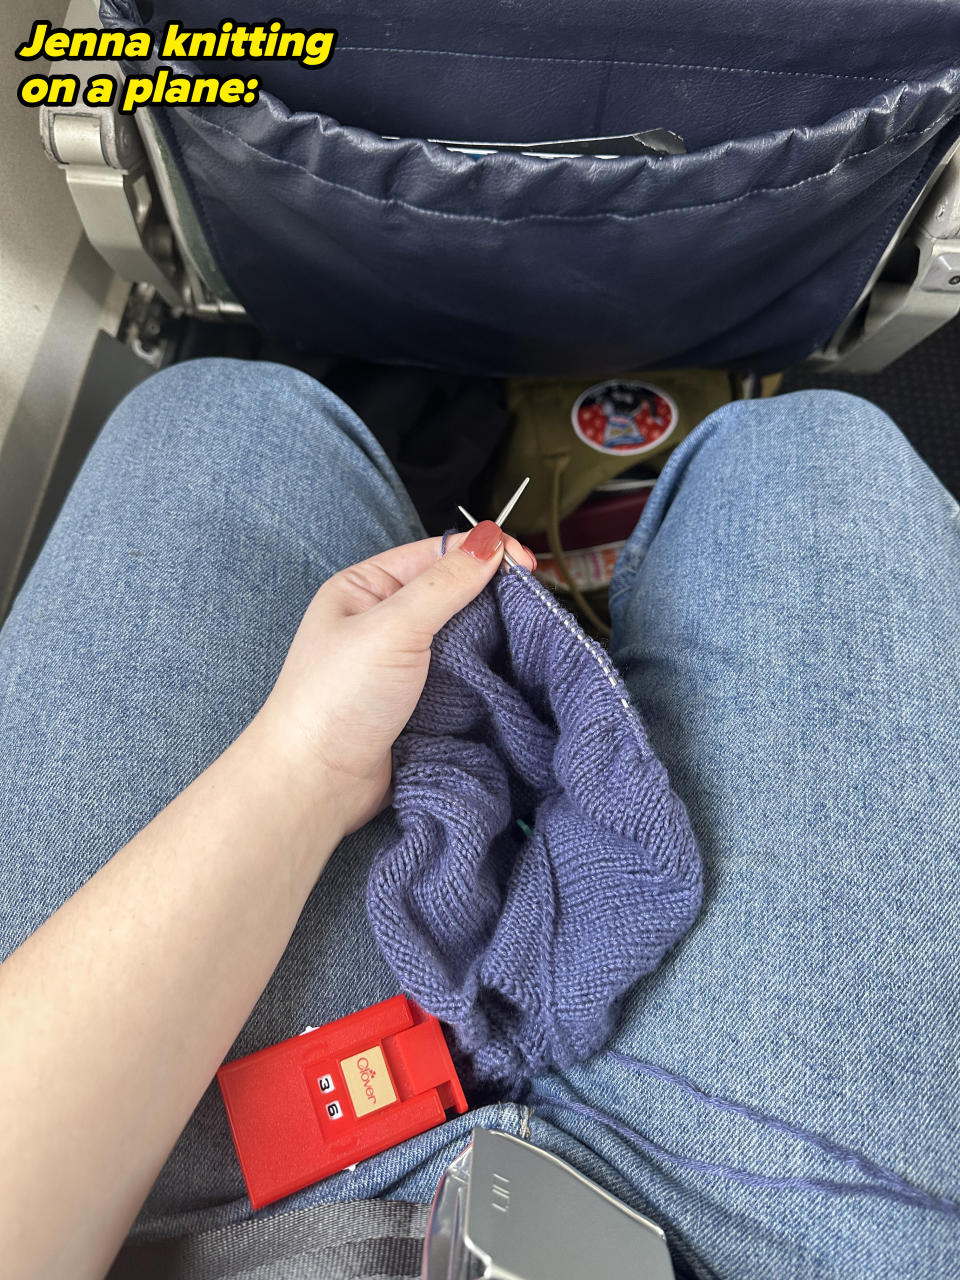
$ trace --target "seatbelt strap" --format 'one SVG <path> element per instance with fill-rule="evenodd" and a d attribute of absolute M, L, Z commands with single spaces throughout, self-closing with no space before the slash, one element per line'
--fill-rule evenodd
<path fill-rule="evenodd" d="M 193 1237 L 123 1247 L 106 1280 L 365 1280 L 401 1280 L 420 1275 L 424 1237 L 430 1210 L 430 1205 L 384 1200 L 363 1200 L 319 1205 L 291 1212 L 263 1215 Z"/>

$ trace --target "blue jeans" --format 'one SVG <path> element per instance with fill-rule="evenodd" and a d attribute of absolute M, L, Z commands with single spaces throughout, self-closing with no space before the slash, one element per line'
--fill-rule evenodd
<path fill-rule="evenodd" d="M 281 1207 L 383 1195 L 425 1201 L 475 1123 L 532 1137 L 665 1226 L 674 1256 L 695 1275 L 735 1277 L 957 1277 L 960 1268 L 960 1135 L 960 1003 L 957 998 L 960 817 L 960 527 L 958 508 L 883 413 L 840 393 L 803 392 L 768 401 L 732 403 L 712 415 L 674 453 L 615 571 L 612 651 L 693 822 L 707 868 L 704 910 L 691 935 L 629 997 L 611 1049 L 569 1072 L 531 1082 L 522 1101 L 484 1107 L 290 1198 Z M 213 359 L 172 367 L 133 391 L 108 422 L 0 636 L 0 955 L 6 956 L 229 744 L 264 701 L 311 594 L 336 569 L 422 533 L 414 510 L 380 447 L 346 406 L 304 374 L 276 366 Z M 372 853 L 393 827 L 388 813 L 342 844 L 310 898 L 284 958 L 233 1048 L 242 1054 L 395 993 L 364 917 L 363 886 Z M 217 1090 L 211 1086 L 175 1148 L 133 1230 L 138 1241 L 236 1222 L 250 1213 Z"/>

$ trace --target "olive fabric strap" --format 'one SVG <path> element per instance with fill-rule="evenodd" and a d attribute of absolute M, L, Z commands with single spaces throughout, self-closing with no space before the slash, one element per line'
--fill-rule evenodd
<path fill-rule="evenodd" d="M 546 461 L 551 474 L 549 506 L 545 532 L 550 549 L 571 596 L 582 616 L 600 637 L 607 638 L 611 633 L 609 625 L 600 618 L 576 583 L 562 544 L 560 533 L 560 499 L 563 473 L 569 461 L 569 457 L 555 457 Z"/>

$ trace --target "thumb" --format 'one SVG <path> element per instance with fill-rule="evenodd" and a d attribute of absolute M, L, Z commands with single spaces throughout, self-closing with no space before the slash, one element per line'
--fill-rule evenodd
<path fill-rule="evenodd" d="M 431 639 L 443 625 L 482 591 L 499 567 L 503 556 L 504 542 L 502 531 L 494 522 L 487 520 L 474 527 L 459 546 L 448 551 L 445 555 L 378 606 L 378 611 L 403 634 Z"/>

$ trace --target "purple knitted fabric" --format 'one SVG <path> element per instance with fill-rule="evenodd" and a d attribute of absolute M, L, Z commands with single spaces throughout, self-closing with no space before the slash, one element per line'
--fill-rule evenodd
<path fill-rule="evenodd" d="M 526 570 L 498 573 L 490 587 L 448 624 L 434 641 L 428 679 L 417 709 L 394 749 L 395 806 L 402 836 L 378 855 L 369 877 L 366 908 L 378 942 L 402 989 L 453 1029 L 459 1050 L 469 1057 L 476 1082 L 503 1088 L 551 1066 L 566 1067 L 598 1050 L 610 1034 L 620 998 L 692 926 L 701 901 L 701 864 L 685 809 L 672 790 L 609 656 Z"/>

